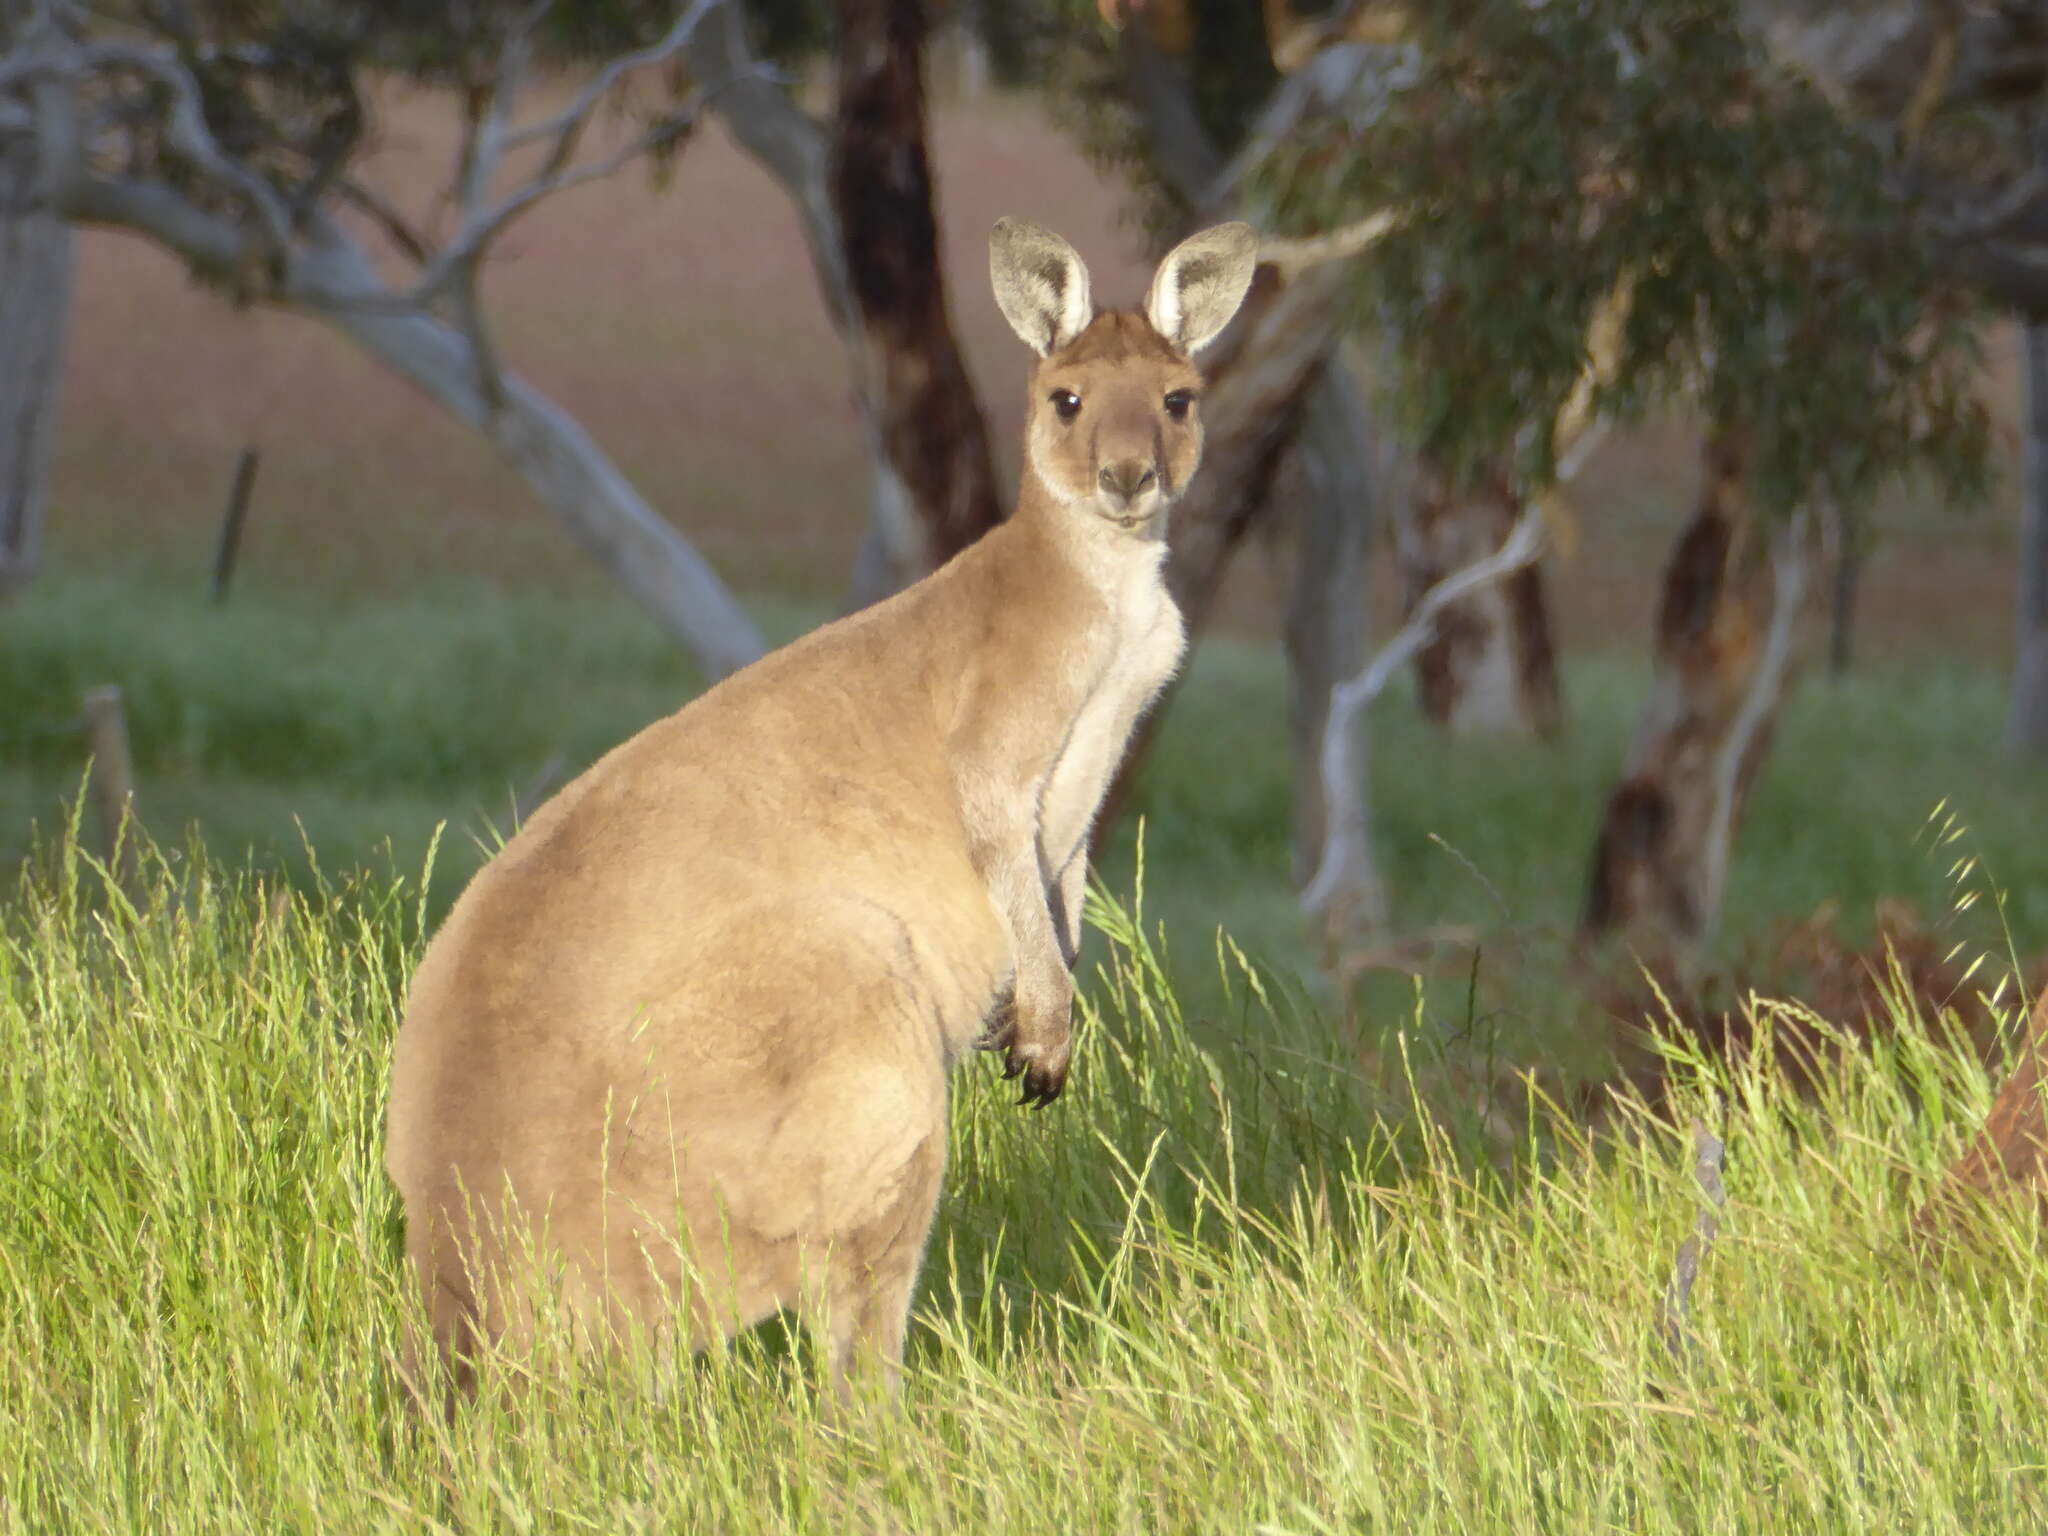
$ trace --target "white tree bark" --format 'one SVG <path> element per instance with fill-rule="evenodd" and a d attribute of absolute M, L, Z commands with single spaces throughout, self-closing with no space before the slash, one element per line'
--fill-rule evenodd
<path fill-rule="evenodd" d="M 428 314 L 379 304 L 380 284 L 366 255 L 331 231 L 324 242 L 296 264 L 298 307 L 333 327 L 486 438 L 561 520 L 573 537 L 664 630 L 684 645 L 709 680 L 720 678 L 764 654 L 765 644 L 754 622 L 695 548 L 653 510 L 573 415 L 515 374 L 498 372 L 494 402 L 486 392 L 484 367 L 472 338 Z"/>
<path fill-rule="evenodd" d="M 1307 913 L 1327 919 L 1333 901 L 1339 896 L 1344 871 L 1356 863 L 1360 851 L 1346 842 L 1362 835 L 1367 823 L 1363 805 L 1364 766 L 1356 760 L 1357 719 L 1383 691 L 1398 670 L 1409 663 L 1430 638 L 1442 613 L 1450 606 L 1540 558 L 1546 544 L 1540 506 L 1530 502 L 1496 551 L 1440 580 L 1420 598 L 1401 630 L 1389 639 L 1357 673 L 1332 686 L 1321 766 L 1328 819 L 1323 849 L 1313 874 L 1300 892 L 1300 904 Z"/>
<path fill-rule="evenodd" d="M 1344 784 L 1357 792 L 1331 800 L 1323 772 L 1335 686 L 1362 666 L 1369 632 L 1368 560 L 1375 501 L 1367 417 L 1360 384 L 1340 351 L 1309 396 L 1298 450 L 1307 485 L 1297 525 L 1296 565 L 1284 635 L 1289 666 L 1290 733 L 1293 763 L 1293 880 L 1298 889 L 1313 879 L 1328 847 L 1340 863 L 1329 875 L 1331 926 L 1371 930 L 1384 926 L 1388 915 L 1387 894 L 1371 848 L 1368 795 L 1363 782 L 1371 756 L 1360 739 L 1370 726 L 1362 712 L 1336 727 L 1352 735 L 1338 752 L 1357 766 Z M 1331 815 L 1350 819 L 1350 826 L 1331 827 Z"/>
<path fill-rule="evenodd" d="M 1809 515 L 1802 509 L 1771 534 L 1771 608 L 1755 667 L 1725 740 L 1721 743 L 1712 764 L 1710 812 L 1695 904 L 1706 923 L 1704 938 L 1712 937 L 1723 905 L 1737 819 L 1768 733 L 1783 701 L 1792 674 L 1797 627 L 1806 599 L 1813 556 Z"/>
<path fill-rule="evenodd" d="M 2048 324 L 2024 325 L 2023 385 L 2024 421 L 2022 518 L 2017 563 L 2015 668 L 2006 729 L 2007 747 L 2016 754 L 2032 758 L 2048 757 Z"/>
<path fill-rule="evenodd" d="M 1749 503 L 1746 433 L 1725 425 L 1708 436 L 1699 508 L 1675 544 L 1663 577 L 1656 622 L 1655 672 L 1621 777 L 1607 798 L 1594 850 L 1580 932 L 1589 939 L 1622 934 L 1650 963 L 1690 967 L 1713 937 L 1728 879 L 1734 836 L 1794 676 L 1798 636 L 1815 558 L 1811 515 L 1802 510 L 1767 529 Z"/>
<path fill-rule="evenodd" d="M 38 567 L 56 419 L 73 264 L 72 235 L 62 217 L 32 205 L 35 178 L 33 158 L 25 152 L 0 150 L 0 600 L 27 584 Z"/>
<path fill-rule="evenodd" d="M 716 679 L 757 658 L 766 648 L 752 620 L 686 539 L 653 511 L 575 418 L 535 388 L 497 365 L 477 292 L 477 271 L 492 242 L 515 220 L 551 193 L 606 175 L 670 139 L 693 113 L 690 102 L 609 153 L 578 158 L 580 132 L 625 75 L 662 63 L 685 46 L 719 0 L 694 0 L 657 45 L 612 60 L 563 111 L 521 124 L 514 110 L 528 72 L 524 29 L 509 33 L 489 101 L 471 120 L 450 192 L 461 216 L 455 234 L 434 250 L 411 234 L 407 241 L 419 275 L 408 289 L 390 287 L 365 249 L 322 206 L 293 217 L 274 188 L 217 144 L 201 108 L 199 88 L 175 49 L 114 35 L 80 41 L 46 21 L 26 30 L 0 61 L 0 145 L 32 145 L 41 200 L 69 222 L 120 227 L 154 241 L 200 272 L 258 302 L 322 319 L 483 435 L 631 596 Z M 99 70 L 139 73 L 161 89 L 163 106 L 140 141 L 121 139 L 137 125 L 89 106 Z M 537 174 L 502 193 L 494 181 L 506 151 L 537 143 L 552 145 Z M 180 177 L 99 174 L 111 151 L 177 168 Z"/>
<path fill-rule="evenodd" d="M 1518 737 L 1553 734 L 1562 712 L 1548 604 L 1539 561 L 1475 593 L 1442 618 L 1431 641 L 1416 658 L 1415 676 L 1424 715 L 1454 735 Z M 1519 517 L 1521 507 L 1505 481 L 1454 495 L 1442 478 L 1424 471 L 1397 522 L 1396 554 L 1410 603 L 1450 573 L 1481 558 L 1500 543 Z"/>

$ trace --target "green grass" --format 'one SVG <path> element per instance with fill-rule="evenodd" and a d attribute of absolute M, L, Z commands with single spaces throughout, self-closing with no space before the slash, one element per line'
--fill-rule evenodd
<path fill-rule="evenodd" d="M 2048 1257 L 2030 1220 L 2003 1219 L 1989 1260 L 1927 1273 L 1901 1247 L 1903 1223 L 1987 1107 L 1986 1077 L 1903 1012 L 1894 1034 L 1852 1057 L 1818 1103 L 1789 1101 L 1772 1080 L 1680 1065 L 1679 1121 L 1700 1112 L 1727 1135 L 1727 1208 L 1690 1305 L 1691 1354 L 1676 1362 L 1655 1335 L 1658 1300 L 1697 1205 L 1683 1135 L 1643 1117 L 1597 1146 L 1534 1100 L 1500 1133 L 1428 1086 L 1444 1063 L 1426 1025 L 1374 1059 L 1222 947 L 1166 951 L 1117 903 L 1095 903 L 1104 960 L 1088 986 L 1074 1092 L 1044 1114 L 1018 1112 L 985 1061 L 956 1076 L 952 1166 L 917 1313 L 903 1412 L 823 1422 L 808 1353 L 761 1334 L 663 1380 L 639 1365 L 578 1373 L 548 1361 L 519 1409 L 491 1399 L 447 1429 L 405 1416 L 391 1358 L 405 1313 L 395 1199 L 379 1168 L 382 1097 L 399 995 L 426 921 L 416 878 L 356 876 L 298 894 L 189 850 L 157 861 L 140 911 L 59 850 L 10 902 L 0 942 L 0 1515 L 16 1531 L 1586 1531 L 2038 1531 L 2048 1508 L 2039 1426 L 2048 1418 Z M 1175 1000 L 1201 976 L 1224 1004 L 1201 1018 Z"/>
<path fill-rule="evenodd" d="M 512 794 L 557 755 L 572 771 L 685 700 L 698 683 L 672 646 L 624 603 L 450 582 L 401 600 L 366 602 L 252 586 L 221 610 L 146 574 L 47 579 L 0 613 L 0 856 L 61 816 L 84 764 L 78 739 L 36 730 L 75 717 L 84 687 L 119 682 L 128 697 L 142 816 L 157 835 L 175 841 L 195 822 L 218 853 L 253 851 L 304 880 L 300 825 L 331 866 L 418 865 L 437 824 L 452 829 L 432 910 L 441 911 L 481 857 L 473 840 L 509 823 Z M 1730 952 L 1830 899 L 1843 903 L 1849 932 L 1866 932 L 1875 900 L 1897 896 L 1935 913 L 1947 902 L 1941 870 L 1915 842 L 1930 808 L 1948 798 L 2010 895 L 2008 916 L 2023 953 L 2048 945 L 2048 842 L 2038 838 L 2038 775 L 1998 753 L 2004 682 L 1988 670 L 1941 659 L 1869 669 L 1840 684 L 1809 678 L 1790 702 L 1738 844 L 1723 927 Z M 1562 936 L 1575 916 L 1601 801 L 1619 768 L 1647 680 L 1641 664 L 1594 654 L 1567 666 L 1569 730 L 1557 744 L 1449 741 L 1420 720 L 1405 694 L 1386 699 L 1372 717 L 1374 830 L 1399 926 Z M 1213 635 L 1199 648 L 1134 803 L 1147 824 L 1158 913 L 1202 935 L 1220 922 L 1278 970 L 1310 970 L 1315 958 L 1288 890 L 1288 796 L 1282 672 L 1271 648 Z M 815 602 L 756 605 L 771 635 L 788 636 L 824 614 Z M 1135 816 L 1118 829 L 1103 867 L 1113 885 L 1129 880 Z"/>
<path fill-rule="evenodd" d="M 83 690 L 110 682 L 124 689 L 142 816 L 171 840 L 196 823 L 216 850 L 251 850 L 304 881 L 301 844 L 308 839 L 338 868 L 391 860 L 417 868 L 438 824 L 454 828 L 441 907 L 480 861 L 473 839 L 509 825 L 513 796 L 554 758 L 576 771 L 644 724 L 679 707 L 701 683 L 675 648 L 625 604 L 508 593 L 481 583 L 454 583 L 405 599 L 356 604 L 336 596 L 252 591 L 219 609 L 149 576 L 104 573 L 40 585 L 0 613 L 0 853 L 26 842 L 28 823 L 60 821 L 85 764 L 81 739 L 56 727 L 76 719 Z M 789 636 L 815 617 L 787 604 L 761 614 L 771 635 Z"/>

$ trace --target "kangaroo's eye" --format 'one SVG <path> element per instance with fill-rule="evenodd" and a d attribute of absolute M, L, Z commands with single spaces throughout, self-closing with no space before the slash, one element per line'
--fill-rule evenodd
<path fill-rule="evenodd" d="M 1169 417 L 1176 422 L 1185 421 L 1194 402 L 1195 396 L 1190 390 L 1177 390 L 1167 394 L 1164 398 L 1164 407 Z"/>
<path fill-rule="evenodd" d="M 1063 421 L 1071 421 L 1077 416 L 1081 407 L 1081 400 L 1076 394 L 1066 390 L 1054 390 L 1049 398 L 1059 418 Z"/>

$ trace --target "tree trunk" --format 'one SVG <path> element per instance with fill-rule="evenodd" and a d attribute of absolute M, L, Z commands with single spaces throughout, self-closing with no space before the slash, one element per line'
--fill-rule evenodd
<path fill-rule="evenodd" d="M 919 494 L 892 456 L 881 388 L 887 370 L 876 365 L 877 342 L 862 314 L 834 193 L 839 151 L 822 126 L 757 66 L 738 7 L 727 5 L 712 10 L 693 33 L 688 49 L 689 66 L 738 144 L 766 170 L 790 198 L 828 316 L 846 348 L 856 404 L 867 436 L 873 470 L 869 525 L 851 576 L 848 607 L 862 607 L 921 575 L 950 536 L 930 531 Z M 870 173 L 887 185 L 896 168 L 888 135 L 906 133 L 901 96 L 864 139 Z M 886 45 L 859 63 L 883 87 L 901 84 L 900 56 L 894 56 Z M 892 141 L 915 152 L 916 178 L 929 189 L 919 88 L 913 136 Z M 890 240 L 876 215 L 856 206 L 857 221 Z M 878 15 L 886 0 L 859 0 L 864 8 Z M 943 495 L 933 506 L 953 506 Z M 943 327 L 943 299 L 936 304 Z"/>
<path fill-rule="evenodd" d="M 864 351 L 843 245 L 828 183 L 828 150 L 824 129 L 760 68 L 748 42 L 745 19 L 736 5 L 724 5 L 712 10 L 696 28 L 687 50 L 689 66 L 737 144 L 773 178 L 790 199 L 827 315 L 847 352 L 855 401 L 867 437 L 873 474 L 869 522 L 850 581 L 849 608 L 857 608 L 888 594 L 925 554 L 909 492 L 886 457 L 876 408 L 865 389 Z"/>
<path fill-rule="evenodd" d="M 1334 342 L 1347 276 L 1340 262 L 1312 268 L 1283 287 L 1271 267 L 1259 268 L 1242 323 L 1203 359 L 1205 444 L 1201 464 L 1183 499 L 1173 509 L 1166 581 L 1184 616 L 1191 640 L 1204 627 L 1232 554 L 1265 509 L 1276 467 L 1299 433 L 1307 397 L 1324 368 Z"/>
<path fill-rule="evenodd" d="M 1430 642 L 1416 658 L 1417 688 L 1424 716 L 1456 734 L 1552 735 L 1561 720 L 1560 687 L 1540 561 L 1468 596 L 1443 613 Z M 1521 513 L 1522 505 L 1504 480 L 1495 479 L 1471 495 L 1453 496 L 1440 476 L 1425 472 L 1420 478 L 1411 518 L 1398 543 L 1407 611 L 1439 581 L 1497 549 Z"/>
<path fill-rule="evenodd" d="M 1309 397 L 1297 453 L 1307 483 L 1297 519 L 1296 562 L 1284 634 L 1288 663 L 1293 822 L 1293 882 L 1298 889 L 1312 879 L 1325 852 L 1333 811 L 1342 824 L 1333 845 L 1341 850 L 1346 865 L 1337 875 L 1337 893 L 1326 908 L 1326 925 L 1333 934 L 1384 927 L 1387 915 L 1386 892 L 1372 853 L 1367 800 L 1362 784 L 1348 803 L 1328 804 L 1322 767 L 1333 687 L 1364 665 L 1368 635 L 1368 560 L 1374 494 L 1365 405 L 1358 380 L 1347 363 L 1333 358 Z M 1362 737 L 1369 728 L 1362 714 L 1351 729 Z M 1353 760 L 1367 761 L 1361 742 Z"/>
<path fill-rule="evenodd" d="M 1002 517 L 986 429 L 972 384 L 955 344 L 947 312 L 926 140 L 922 52 L 927 28 L 922 0 L 836 0 L 838 95 L 829 147 L 828 185 L 854 312 L 859 393 L 869 402 L 880 454 L 917 521 L 905 528 L 899 509 L 878 503 L 877 530 L 890 589 L 905 585 L 970 544 Z"/>
<path fill-rule="evenodd" d="M 2023 327 L 2025 425 L 2022 523 L 2017 563 L 2015 674 L 2009 704 L 2006 740 L 2010 751 L 2033 759 L 2048 757 L 2048 325 L 2030 324 Z"/>
<path fill-rule="evenodd" d="M 70 303 L 74 238 L 61 216 L 30 206 L 35 178 L 34 158 L 25 142 L 17 141 L 11 151 L 0 151 L 0 601 L 26 585 L 38 567 L 63 358 L 64 330 Z"/>
<path fill-rule="evenodd" d="M 2033 1184 L 2039 1189 L 2044 1214 L 2048 1214 L 2048 1102 L 2042 1097 L 2048 1085 L 2048 992 L 2044 992 L 2033 1009 L 2015 1066 L 1997 1093 L 1985 1124 L 1963 1156 L 1946 1173 L 1936 1193 L 1918 1215 L 1914 1224 L 1918 1234 L 1928 1237 L 1967 1213 L 1970 1197 L 1991 1197 L 2015 1184 Z"/>
<path fill-rule="evenodd" d="M 1656 620 L 1655 670 L 1650 695 L 1621 781 L 1610 796 L 1595 847 L 1581 930 L 1587 938 L 1621 933 L 1659 955 L 1688 960 L 1711 935 L 1723 895 L 1733 836 L 1791 675 L 1795 632 L 1812 560 L 1806 516 L 1796 516 L 1766 538 L 1747 505 L 1745 452 L 1738 434 L 1722 432 L 1706 444 L 1706 471 L 1698 511 L 1680 536 L 1666 570 Z"/>

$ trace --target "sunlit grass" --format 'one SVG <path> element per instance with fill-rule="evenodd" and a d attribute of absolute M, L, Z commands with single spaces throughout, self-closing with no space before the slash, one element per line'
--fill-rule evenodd
<path fill-rule="evenodd" d="M 396 1203 L 378 1164 L 388 1044 L 424 917 L 416 879 L 361 876 L 299 892 L 188 850 L 151 860 L 146 900 L 114 899 L 78 857 L 51 855 L 8 904 L 0 969 L 0 1512 L 15 1531 L 812 1530 L 2038 1530 L 2048 1505 L 2039 1435 L 2048 1396 L 2032 1363 L 2048 1344 L 2048 1259 L 2024 1219 L 2002 1219 L 1986 1259 L 1923 1273 L 1901 1241 L 1908 1216 L 1989 1103 L 1986 1077 L 1916 1018 L 1850 1059 L 1817 1102 L 1791 1101 L 1771 1078 L 1681 1062 L 1673 1124 L 1633 1114 L 1597 1147 L 1531 1093 L 1511 1147 L 1489 1139 L 1470 1108 L 1426 1091 L 1430 1031 L 1402 1036 L 1370 1071 L 1342 1032 L 1243 963 L 1229 944 L 1168 954 L 1130 903 L 1096 902 L 1105 961 L 1088 985 L 1074 1090 L 1048 1112 L 1017 1111 L 985 1062 L 956 1074 L 953 1163 L 919 1302 L 902 1413 L 826 1423 L 806 1352 L 760 1336 L 683 1371 L 545 1369 L 517 1408 L 491 1403 L 442 1428 L 406 1417 L 391 1360 L 405 1312 Z M 1697 1206 L 1685 1123 L 1697 1116 L 1726 1136 L 1726 1205 L 1689 1312 L 1690 1354 L 1674 1361 L 1655 1332 L 1656 1306 Z M 1193 1017 L 1177 999 L 1198 973 L 1226 1006 Z"/>

